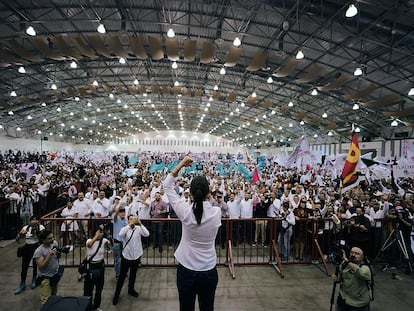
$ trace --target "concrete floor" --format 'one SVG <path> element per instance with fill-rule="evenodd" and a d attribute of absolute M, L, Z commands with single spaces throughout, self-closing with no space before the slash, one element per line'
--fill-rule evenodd
<path fill-rule="evenodd" d="M 280 278 L 272 266 L 236 266 L 236 279 L 232 279 L 227 267 L 219 266 L 219 282 L 216 294 L 215 310 L 250 310 L 260 311 L 265 310 L 329 310 L 332 287 L 332 281 L 319 269 L 313 265 L 284 265 L 285 279 Z M 126 310 L 163 311 L 179 309 L 178 298 L 175 281 L 176 277 L 174 268 L 142 268 L 138 270 L 136 288 L 140 294 L 139 298 L 134 298 L 126 294 L 125 285 L 119 303 L 115 308 L 112 304 L 112 300 L 115 284 L 113 268 L 109 267 L 106 272 L 106 277 L 101 308 L 106 311 L 113 310 Z M 0 263 L 0 310 L 19 310 L 23 311 L 40 310 L 40 302 L 38 289 L 33 290 L 29 288 L 19 295 L 15 296 L 14 291 L 18 285 L 20 270 L 20 259 L 16 258 L 16 243 L 12 243 L 0 249 L 2 256 Z M 371 311 L 412 311 L 414 307 L 413 293 L 414 287 L 414 277 L 400 274 L 401 280 L 393 280 L 390 272 L 377 271 L 375 279 L 375 300 L 372 304 Z M 59 286 L 58 294 L 65 296 L 80 296 L 83 291 L 83 283 L 77 281 L 77 272 L 75 268 L 67 268 Z"/>

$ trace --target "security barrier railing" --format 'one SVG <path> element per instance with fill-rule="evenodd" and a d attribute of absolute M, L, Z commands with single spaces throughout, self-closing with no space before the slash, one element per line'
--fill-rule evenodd
<path fill-rule="evenodd" d="M 286 223 L 282 224 L 282 219 L 272 218 L 234 219 L 224 218 L 215 241 L 218 265 L 227 265 L 235 278 L 234 265 L 275 265 L 280 269 L 283 264 L 314 263 L 319 262 L 326 266 L 326 261 L 337 255 L 339 240 L 349 244 L 353 238 L 350 234 L 350 227 L 347 221 L 343 222 L 340 226 L 334 224 L 332 218 L 316 219 L 304 219 L 296 220 L 295 226 L 286 226 Z M 53 232 L 60 245 L 66 245 L 71 246 L 71 252 L 62 255 L 61 262 L 67 266 L 77 266 L 85 256 L 85 246 L 87 238 L 91 238 L 98 225 L 104 226 L 107 238 L 111 239 L 111 218 L 59 218 L 62 209 L 58 209 L 40 218 L 48 230 Z M 181 236 L 181 222 L 175 218 L 159 218 L 155 219 L 140 219 L 150 232 L 150 236 L 142 239 L 144 252 L 141 258 L 141 265 L 146 266 L 159 267 L 174 266 L 178 264 L 174 257 L 174 252 L 179 243 Z M 369 253 L 375 255 L 386 234 L 379 234 L 372 229 L 366 242 L 369 247 Z M 67 232 L 62 224 L 77 220 L 79 231 Z M 113 257 L 111 249 L 106 250 L 106 265 L 113 265 Z M 387 227 L 382 223 L 382 229 Z M 382 241 L 375 241 L 378 237 Z"/>

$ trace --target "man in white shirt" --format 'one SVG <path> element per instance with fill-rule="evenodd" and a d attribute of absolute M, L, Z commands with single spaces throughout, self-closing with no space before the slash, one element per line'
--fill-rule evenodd
<path fill-rule="evenodd" d="M 121 269 L 119 277 L 117 281 L 115 293 L 113 299 L 113 305 L 117 305 L 122 287 L 129 269 L 130 271 L 128 286 L 128 294 L 134 297 L 138 297 L 139 293 L 134 289 L 137 271 L 143 251 L 141 237 L 149 237 L 149 232 L 145 226 L 141 224 L 140 220 L 135 216 L 128 216 L 128 225 L 122 228 L 119 233 L 119 236 L 122 240 L 123 246 L 121 260 Z"/>
<path fill-rule="evenodd" d="M 241 222 L 241 237 L 242 242 L 245 239 L 248 244 L 252 244 L 252 229 L 253 207 L 253 200 L 250 193 L 246 193 L 244 194 L 244 198 L 240 203 L 240 218 L 243 219 L 251 219 Z"/>
<path fill-rule="evenodd" d="M 103 218 L 108 216 L 109 215 L 110 207 L 110 203 L 109 199 L 105 198 L 105 192 L 103 191 L 99 191 L 99 193 L 98 198 L 94 200 L 92 207 L 92 213 L 93 211 L 95 217 L 99 218 Z"/>
<path fill-rule="evenodd" d="M 234 220 L 231 221 L 232 229 L 232 234 L 233 238 L 232 241 L 234 247 L 237 247 L 237 245 L 239 241 L 239 229 L 240 225 L 239 221 L 240 215 L 240 201 L 242 200 L 242 196 L 237 196 L 237 200 L 234 193 L 230 193 L 230 199 L 227 203 L 229 218 Z"/>
<path fill-rule="evenodd" d="M 73 207 L 78 214 L 78 218 L 89 218 L 92 204 L 92 202 L 86 199 L 83 192 L 79 192 L 77 196 L 78 198 L 73 203 Z M 84 219 L 80 221 L 81 223 L 81 230 L 83 230 L 82 235 L 85 239 L 88 235 L 88 220 Z"/>

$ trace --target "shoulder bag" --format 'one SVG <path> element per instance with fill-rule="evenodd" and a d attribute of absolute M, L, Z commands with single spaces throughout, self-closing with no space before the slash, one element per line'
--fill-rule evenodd
<path fill-rule="evenodd" d="M 79 274 L 84 275 L 89 273 L 90 271 L 90 263 L 95 256 L 99 250 L 103 242 L 103 238 L 102 238 L 99 243 L 98 247 L 94 254 L 88 259 L 87 257 L 81 262 L 78 268 L 78 270 Z"/>

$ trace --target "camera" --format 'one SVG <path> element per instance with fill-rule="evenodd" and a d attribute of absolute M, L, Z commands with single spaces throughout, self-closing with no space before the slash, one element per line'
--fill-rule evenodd
<path fill-rule="evenodd" d="M 60 253 L 68 254 L 70 249 L 70 247 L 66 246 L 68 247 L 62 247 L 56 246 L 52 248 L 55 249 Z"/>
<path fill-rule="evenodd" d="M 343 251 L 347 254 L 349 254 L 350 250 L 350 246 L 346 244 L 345 240 L 339 240 L 328 255 L 329 260 L 330 260 L 336 265 L 340 265 L 343 260 Z"/>

